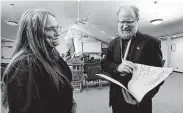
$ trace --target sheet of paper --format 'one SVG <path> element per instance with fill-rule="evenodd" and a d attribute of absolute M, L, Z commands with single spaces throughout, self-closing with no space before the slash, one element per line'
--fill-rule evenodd
<path fill-rule="evenodd" d="M 173 69 L 174 68 L 166 68 L 150 66 L 141 64 L 135 64 L 137 65 L 137 69 L 133 71 L 132 79 L 129 81 L 128 85 L 128 89 L 122 84 L 118 81 L 106 75 L 102 74 L 95 74 L 103 78 L 120 86 L 125 89 L 133 95 L 139 103 L 141 101 L 145 94 L 154 88 L 164 80 L 172 73 Z"/>
<path fill-rule="evenodd" d="M 107 80 L 116 84 L 120 86 L 128 91 L 128 89 L 122 84 L 118 81 L 106 75 L 102 74 L 95 74 Z"/>
<path fill-rule="evenodd" d="M 140 102 L 146 93 L 153 89 L 154 88 L 164 80 L 172 73 L 173 69 L 174 68 L 166 68 L 150 66 L 140 64 L 136 64 L 138 69 L 133 71 L 133 76 L 131 80 L 129 81 L 128 86 L 129 92 Z"/>

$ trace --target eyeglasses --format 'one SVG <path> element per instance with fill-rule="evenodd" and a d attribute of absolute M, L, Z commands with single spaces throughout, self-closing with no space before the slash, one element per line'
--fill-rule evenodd
<path fill-rule="evenodd" d="M 125 23 L 128 25 L 133 25 L 134 23 L 137 19 L 136 19 L 132 21 L 119 21 L 118 19 L 117 23 L 123 25 L 125 25 Z"/>
<path fill-rule="evenodd" d="M 54 26 L 50 27 L 45 27 L 45 31 L 50 32 L 50 31 L 61 32 L 61 27 L 59 26 Z"/>

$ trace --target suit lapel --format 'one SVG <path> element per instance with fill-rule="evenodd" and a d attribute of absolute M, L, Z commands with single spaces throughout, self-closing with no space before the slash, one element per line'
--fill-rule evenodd
<path fill-rule="evenodd" d="M 144 45 L 146 41 L 144 38 L 143 34 L 142 34 L 139 32 L 137 32 L 136 38 L 135 36 L 132 40 L 130 51 L 130 53 L 129 53 L 131 57 L 130 57 L 129 61 L 130 60 L 135 63 L 139 62 L 138 61 L 138 60 L 142 54 L 142 52 Z"/>

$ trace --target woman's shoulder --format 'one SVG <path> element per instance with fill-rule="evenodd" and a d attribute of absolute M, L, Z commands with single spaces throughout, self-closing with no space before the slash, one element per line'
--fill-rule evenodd
<path fill-rule="evenodd" d="M 13 59 L 12 60 L 10 66 L 14 68 L 22 67 L 24 70 L 27 70 L 30 65 L 31 63 L 32 65 L 32 63 L 37 61 L 35 56 L 32 54 L 28 53 L 24 53 L 20 55 Z"/>
<path fill-rule="evenodd" d="M 20 79 L 22 78 L 26 78 L 30 71 L 31 70 L 29 69 L 34 67 L 30 64 L 35 64 L 36 60 L 37 59 L 33 56 L 35 55 L 29 54 L 24 54 L 24 53 L 20 55 L 14 58 L 13 57 L 11 62 L 10 60 L 10 63 L 7 68 L 5 74 L 5 76 L 8 76 L 8 78 L 16 78 Z"/>

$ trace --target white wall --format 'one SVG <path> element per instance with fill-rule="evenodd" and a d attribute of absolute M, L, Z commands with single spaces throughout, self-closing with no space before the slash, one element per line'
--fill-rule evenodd
<path fill-rule="evenodd" d="M 11 60 L 14 49 L 15 42 L 3 42 L 2 40 L 1 45 L 1 63 L 9 63 L 10 59 Z"/>
<path fill-rule="evenodd" d="M 165 62 L 164 67 L 168 67 L 168 41 L 166 40 L 162 41 L 161 42 L 161 48 L 163 56 L 163 60 L 165 60 Z"/>
<path fill-rule="evenodd" d="M 83 52 L 92 53 L 101 53 L 101 42 L 97 41 L 98 42 L 83 42 Z"/>
<path fill-rule="evenodd" d="M 164 40 L 162 41 L 162 45 L 163 59 L 166 60 L 165 65 L 165 67 L 167 67 L 169 62 L 169 67 L 173 67 L 174 71 L 183 72 L 183 49 L 182 51 L 183 47 L 183 37 L 179 38 L 171 39 L 171 40 L 169 43 L 168 40 Z M 168 49 L 168 44 L 171 48 L 171 45 L 175 45 L 176 46 L 176 50 L 172 50 L 169 47 Z M 169 54 L 167 53 L 170 52 Z M 170 50 L 168 50 L 169 48 Z"/>
<path fill-rule="evenodd" d="M 175 44 L 176 48 L 176 50 L 175 51 L 171 50 L 171 62 L 170 63 L 171 67 L 175 68 L 174 69 L 174 71 L 178 71 L 183 72 L 183 49 L 182 51 L 183 47 L 183 37 L 181 38 L 174 39 L 171 41 L 171 45 L 174 44 Z"/>

